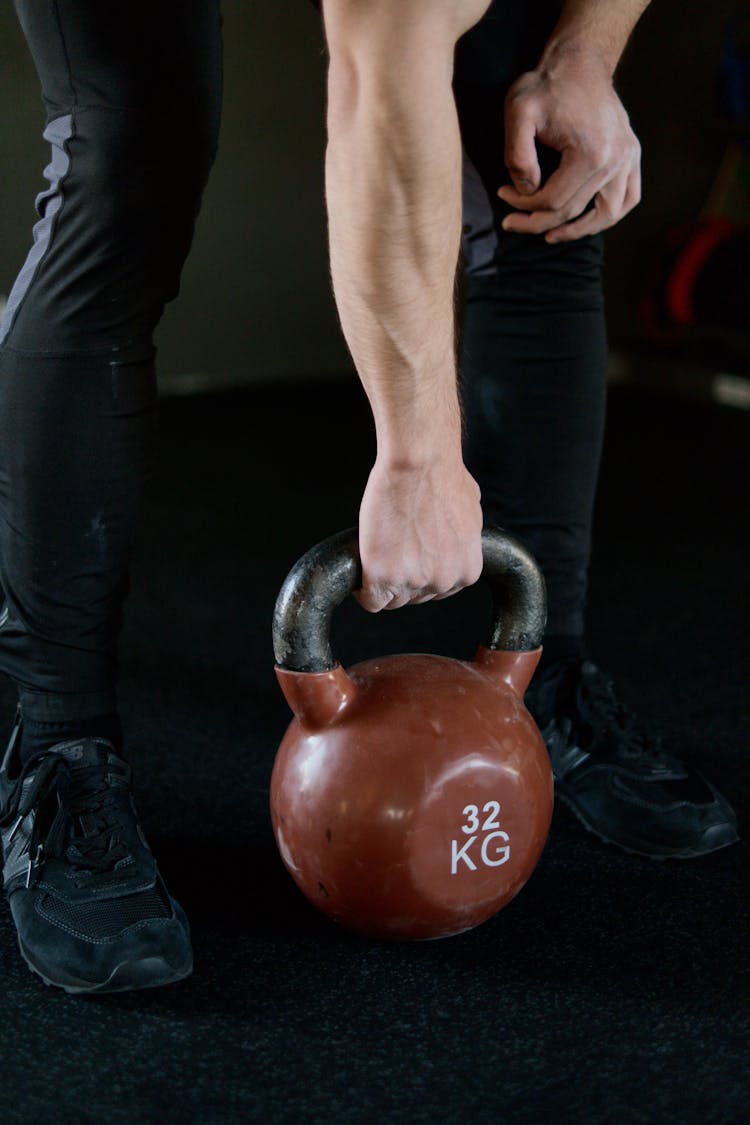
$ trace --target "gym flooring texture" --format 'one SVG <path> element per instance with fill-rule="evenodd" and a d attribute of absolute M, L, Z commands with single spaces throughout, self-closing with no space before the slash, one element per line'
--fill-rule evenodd
<path fill-rule="evenodd" d="M 548 846 L 523 893 L 491 921 L 461 937 L 426 943 L 383 943 L 352 936 L 317 913 L 298 892 L 277 856 L 267 808 L 273 754 L 290 716 L 273 674 L 270 625 L 275 596 L 290 565 L 314 542 L 354 522 L 373 450 L 372 423 L 362 392 L 353 377 L 167 400 L 162 405 L 160 463 L 146 502 L 123 641 L 121 700 L 139 810 L 168 882 L 191 918 L 196 956 L 194 977 L 182 984 L 148 992 L 80 1000 L 43 986 L 20 961 L 8 909 L 0 909 L 0 1122 L 27 1124 L 76 1122 L 489 1123 L 740 1123 L 750 1121 L 750 992 L 748 880 L 750 813 L 748 678 L 747 413 L 618 388 L 613 390 L 596 525 L 590 612 L 592 654 L 612 672 L 620 691 L 736 802 L 745 842 L 698 861 L 658 863 L 625 854 L 589 836 L 563 807 L 556 810 Z M 385 651 L 433 651 L 469 658 L 484 624 L 488 598 L 480 586 L 442 603 L 371 617 L 350 600 L 334 618 L 334 651 L 345 664 Z M 7 683 L 0 698 L 4 728 L 10 725 L 14 698 Z"/>

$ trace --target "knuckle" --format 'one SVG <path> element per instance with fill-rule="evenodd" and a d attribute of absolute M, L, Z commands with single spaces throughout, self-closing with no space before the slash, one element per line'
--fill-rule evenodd
<path fill-rule="evenodd" d="M 558 211 L 558 217 L 561 223 L 565 223 L 577 218 L 583 214 L 585 208 L 582 208 L 580 204 L 569 203 Z"/>
<path fill-rule="evenodd" d="M 480 559 L 478 563 L 474 563 L 467 569 L 465 585 L 474 585 L 481 577 L 483 569 L 483 561 Z"/>
<path fill-rule="evenodd" d="M 408 575 L 403 583 L 403 587 L 411 593 L 415 593 L 430 592 L 431 584 L 430 578 L 426 572 L 422 571 L 415 571 Z"/>
<path fill-rule="evenodd" d="M 455 589 L 461 588 L 464 584 L 463 580 L 460 574 L 454 572 L 450 574 L 447 573 L 441 576 L 441 579 L 438 585 L 438 592 L 442 595 L 452 592 Z"/>
<path fill-rule="evenodd" d="M 534 226 L 533 233 L 538 234 L 543 234 L 556 227 L 561 224 L 562 218 L 560 212 L 548 212 L 539 216 L 537 221 Z"/>
<path fill-rule="evenodd" d="M 549 195 L 546 201 L 546 207 L 553 217 L 559 217 L 564 216 L 569 208 L 569 202 L 564 192 L 556 191 Z"/>
<path fill-rule="evenodd" d="M 506 160 L 506 165 L 508 170 L 514 178 L 530 178 L 530 169 L 521 159 L 509 154 Z M 506 185 L 512 188 L 515 185 Z"/>
<path fill-rule="evenodd" d="M 380 599 L 373 597 L 371 593 L 363 590 L 357 595 L 357 599 L 362 608 L 369 613 L 377 613 L 382 607 L 382 603 Z"/>
<path fill-rule="evenodd" d="M 617 158 L 617 153 L 611 142 L 605 142 L 599 147 L 598 158 L 598 164 L 599 168 L 604 169 L 611 167 Z"/>
<path fill-rule="evenodd" d="M 520 76 L 510 88 L 506 96 L 505 103 L 505 110 L 516 115 L 523 113 L 528 106 L 530 93 L 534 83 L 532 76 L 528 74 L 525 74 Z"/>
<path fill-rule="evenodd" d="M 584 147 L 583 154 L 590 171 L 594 175 L 602 175 L 615 166 L 622 157 L 623 149 L 614 145 L 610 138 L 598 138 L 589 141 Z"/>
<path fill-rule="evenodd" d="M 628 188 L 625 194 L 623 202 L 623 210 L 629 210 L 636 206 L 640 201 L 640 192 L 638 188 L 633 186 Z"/>
<path fill-rule="evenodd" d="M 393 584 L 387 581 L 372 581 L 363 593 L 369 604 L 380 608 L 397 596 L 399 591 Z"/>

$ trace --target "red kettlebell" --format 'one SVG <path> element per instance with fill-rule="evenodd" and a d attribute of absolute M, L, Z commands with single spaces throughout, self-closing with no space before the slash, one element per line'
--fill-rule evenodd
<path fill-rule="evenodd" d="M 523 705 L 523 696 L 539 659 L 546 612 L 544 581 L 533 559 L 518 542 L 494 528 L 483 532 L 484 571 L 493 593 L 494 617 L 486 640 L 470 663 L 436 655 L 398 655 L 366 661 L 345 671 L 330 652 L 329 635 L 333 608 L 362 584 L 356 531 L 341 532 L 311 549 L 290 571 L 277 600 L 274 619 L 274 645 L 279 683 L 295 715 L 278 750 L 271 781 L 271 814 L 277 845 L 288 871 L 310 901 L 337 922 L 375 938 L 420 939 L 453 935 L 479 925 L 507 904 L 527 881 L 539 858 L 549 830 L 553 803 L 553 781 L 549 758 L 539 731 Z"/>

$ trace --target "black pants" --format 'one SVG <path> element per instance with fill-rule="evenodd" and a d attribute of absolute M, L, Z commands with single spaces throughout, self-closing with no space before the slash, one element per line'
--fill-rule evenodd
<path fill-rule="evenodd" d="M 205 184 L 215 154 L 221 99 L 220 0 L 133 0 L 118 6 L 91 0 L 15 0 L 42 84 L 52 158 L 45 174 L 50 187 L 38 197 L 33 249 L 11 293 L 0 333 L 0 580 L 5 601 L 0 616 L 0 669 L 16 681 L 28 717 L 72 719 L 108 711 L 115 706 L 116 650 L 133 530 L 153 450 L 155 405 L 153 332 L 166 302 L 175 296 Z M 534 550 L 548 575 L 551 631 L 571 634 L 582 631 L 591 508 L 601 436 L 605 360 L 598 239 L 551 248 L 539 240 L 503 235 L 494 191 L 502 180 L 502 100 L 511 78 L 534 62 L 558 6 L 541 0 L 500 21 L 495 7 L 459 46 L 455 90 L 467 154 L 465 246 L 467 303 L 463 340 L 463 392 L 469 439 L 467 457 L 484 490 L 486 518 L 515 530 Z"/>
<path fill-rule="evenodd" d="M 605 421 L 607 348 L 602 289 L 602 236 L 550 246 L 541 238 L 503 232 L 501 222 L 510 209 L 497 198 L 497 187 L 511 181 L 503 162 L 503 110 L 507 89 L 521 73 L 534 67 L 562 6 L 559 0 L 540 0 L 511 4 L 500 0 L 458 45 L 454 85 L 464 146 L 464 221 L 465 309 L 461 366 L 466 432 L 466 461 L 481 486 L 485 520 L 513 531 L 533 551 L 546 575 L 549 605 L 547 636 L 582 636 L 594 497 Z M 559 154 L 541 149 L 540 162 L 545 176 L 557 166 Z"/>

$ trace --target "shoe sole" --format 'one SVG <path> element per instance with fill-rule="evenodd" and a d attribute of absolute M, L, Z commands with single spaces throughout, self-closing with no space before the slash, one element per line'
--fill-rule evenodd
<path fill-rule="evenodd" d="M 705 831 L 698 842 L 690 848 L 654 850 L 644 850 L 646 846 L 627 845 L 606 836 L 585 817 L 574 803 L 563 793 L 556 789 L 555 794 L 556 799 L 562 802 L 575 816 L 584 828 L 603 842 L 630 854 L 658 861 L 669 859 L 693 859 L 707 855 L 739 842 L 740 838 L 734 829 L 729 825 L 712 826 Z"/>
<path fill-rule="evenodd" d="M 40 978 L 48 986 L 60 988 L 69 994 L 83 994 L 112 993 L 166 986 L 184 979 L 192 973 L 193 967 L 192 955 L 181 967 L 172 966 L 162 957 L 149 957 L 133 962 L 124 962 L 118 965 L 104 982 L 90 982 L 70 976 L 65 979 L 55 979 L 35 963 L 19 938 L 19 948 L 24 960 L 31 971 Z"/>

